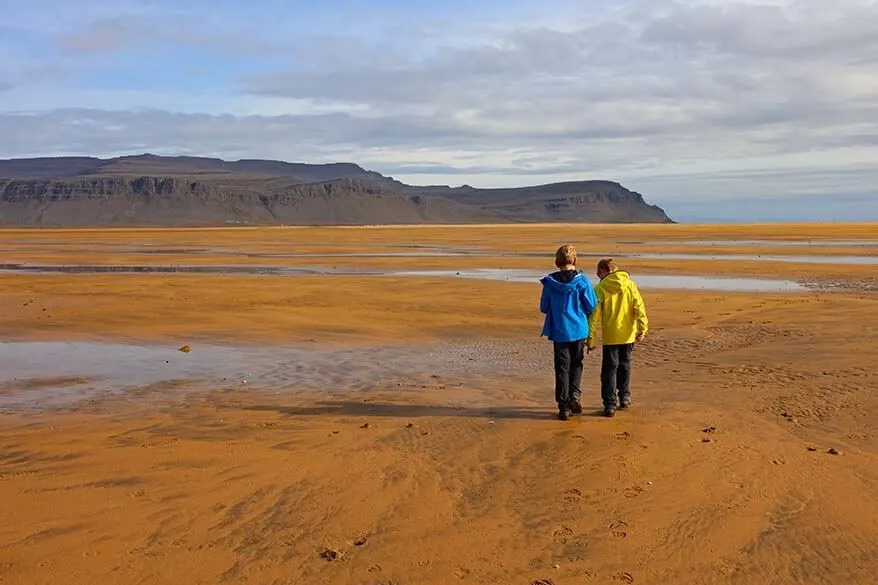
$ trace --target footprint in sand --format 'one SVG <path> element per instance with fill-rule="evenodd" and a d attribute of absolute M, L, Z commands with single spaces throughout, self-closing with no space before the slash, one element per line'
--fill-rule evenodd
<path fill-rule="evenodd" d="M 338 561 L 343 557 L 343 553 L 339 551 L 332 549 L 327 549 L 322 551 L 319 556 L 323 559 L 329 562 Z"/>
<path fill-rule="evenodd" d="M 579 503 L 582 499 L 582 494 L 580 490 L 575 488 L 572 488 L 565 491 L 564 501 L 568 503 Z"/>
<path fill-rule="evenodd" d="M 573 530 L 566 526 L 562 526 L 553 531 L 553 538 L 556 543 L 561 544 L 567 544 L 574 533 Z"/>
<path fill-rule="evenodd" d="M 633 584 L 634 582 L 634 577 L 630 573 L 626 572 L 616 573 L 613 578 L 615 581 L 619 581 L 624 583 Z"/>
<path fill-rule="evenodd" d="M 627 532 L 628 524 L 623 521 L 619 521 L 611 524 L 609 528 L 613 536 L 617 538 L 627 538 Z"/>
<path fill-rule="evenodd" d="M 625 489 L 623 493 L 625 498 L 632 498 L 636 497 L 640 495 L 645 491 L 643 487 L 637 486 L 632 486 Z"/>

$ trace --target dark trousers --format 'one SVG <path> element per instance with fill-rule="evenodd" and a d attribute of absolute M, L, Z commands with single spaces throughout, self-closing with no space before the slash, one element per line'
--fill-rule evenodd
<path fill-rule="evenodd" d="M 616 399 L 617 392 L 620 401 L 630 401 L 631 365 L 631 360 L 634 344 L 625 344 L 621 345 L 603 345 L 602 350 L 601 391 L 604 408 L 615 408 L 617 404 Z"/>
<path fill-rule="evenodd" d="M 560 410 L 569 410 L 570 402 L 578 402 L 581 397 L 581 384 L 585 346 L 584 340 L 569 342 L 554 342 L 555 395 Z"/>

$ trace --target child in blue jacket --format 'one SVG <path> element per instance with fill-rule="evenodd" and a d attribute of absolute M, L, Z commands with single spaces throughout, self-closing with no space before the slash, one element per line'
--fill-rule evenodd
<path fill-rule="evenodd" d="M 569 420 L 571 414 L 581 414 L 581 382 L 585 352 L 585 341 L 589 336 L 589 317 L 595 309 L 597 302 L 595 291 L 588 278 L 580 271 L 576 270 L 576 251 L 573 246 L 565 245 L 556 250 L 555 263 L 559 270 L 539 280 L 543 285 L 539 310 L 546 315 L 541 335 L 552 341 L 554 346 L 555 393 L 560 420 Z"/>

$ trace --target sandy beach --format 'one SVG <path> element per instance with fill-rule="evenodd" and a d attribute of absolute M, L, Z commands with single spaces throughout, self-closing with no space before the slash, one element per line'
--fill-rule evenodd
<path fill-rule="evenodd" d="M 0 326 L 0 583 L 7 584 L 436 584 L 870 584 L 878 582 L 878 393 L 876 288 L 878 229 L 873 223 L 759 226 L 498 226 L 169 230 L 0 230 Z M 498 269 L 549 271 L 558 243 L 576 244 L 582 269 L 591 276 L 598 254 L 613 253 L 636 281 L 640 275 L 770 278 L 802 284 L 798 291 L 644 288 L 651 333 L 634 353 L 633 408 L 610 419 L 599 417 L 599 353 L 586 357 L 582 416 L 565 423 L 554 419 L 551 343 L 540 339 L 539 282 L 387 274 L 396 271 Z M 289 266 L 315 271 L 298 275 L 25 272 L 13 266 L 115 265 Z M 806 256 L 868 258 L 860 263 L 818 262 Z M 704 253 L 704 260 L 663 256 Z M 759 257 L 802 256 L 788 263 Z"/>

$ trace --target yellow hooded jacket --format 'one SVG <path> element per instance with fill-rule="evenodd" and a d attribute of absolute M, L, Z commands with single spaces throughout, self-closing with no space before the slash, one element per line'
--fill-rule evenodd
<path fill-rule="evenodd" d="M 595 287 L 598 302 L 595 310 L 589 318 L 589 336 L 587 344 L 589 348 L 594 348 L 597 323 L 601 323 L 602 339 L 603 345 L 619 345 L 633 343 L 638 334 L 648 332 L 648 321 L 645 305 L 637 286 L 627 272 L 618 270 L 603 278 Z"/>

